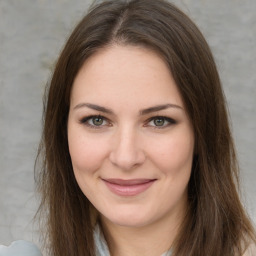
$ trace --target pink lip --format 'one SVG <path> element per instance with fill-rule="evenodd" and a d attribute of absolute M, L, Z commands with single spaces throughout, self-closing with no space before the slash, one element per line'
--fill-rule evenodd
<path fill-rule="evenodd" d="M 135 179 L 131 180 L 113 179 L 103 179 L 103 180 L 106 185 L 110 190 L 112 192 L 120 196 L 134 196 L 139 194 L 143 192 L 149 188 L 156 180 L 157 179 Z"/>

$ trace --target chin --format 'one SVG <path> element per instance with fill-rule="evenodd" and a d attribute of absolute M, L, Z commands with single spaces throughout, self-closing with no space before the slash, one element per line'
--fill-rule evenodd
<path fill-rule="evenodd" d="M 128 212 L 116 214 L 116 212 L 112 214 L 106 215 L 102 218 L 105 219 L 107 219 L 107 221 L 115 225 L 126 227 L 137 228 L 145 226 L 150 224 L 154 220 L 151 220 L 150 216 L 145 215 L 147 214 L 142 214 L 142 212 L 135 211 L 131 212 Z"/>

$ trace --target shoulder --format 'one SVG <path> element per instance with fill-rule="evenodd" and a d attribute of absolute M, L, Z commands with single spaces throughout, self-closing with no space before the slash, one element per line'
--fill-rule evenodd
<path fill-rule="evenodd" d="M 244 254 L 241 256 L 255 256 L 256 254 L 256 244 L 255 243 L 251 243 L 248 247 Z"/>
<path fill-rule="evenodd" d="M 0 245 L 0 256 L 15 256 L 42 256 L 42 255 L 38 248 L 32 243 L 22 240 L 17 240 L 19 241 L 15 241 L 9 246 Z"/>

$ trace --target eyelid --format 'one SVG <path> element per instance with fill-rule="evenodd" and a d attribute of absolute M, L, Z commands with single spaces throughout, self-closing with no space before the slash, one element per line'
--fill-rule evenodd
<path fill-rule="evenodd" d="M 79 122 L 82 124 L 94 129 L 98 129 L 102 128 L 106 126 L 111 126 L 110 120 L 107 118 L 99 114 L 100 115 L 92 115 L 86 116 L 80 119 Z M 94 118 L 100 118 L 104 120 L 102 121 L 105 121 L 109 124 L 105 125 L 101 125 L 97 126 L 98 125 L 92 125 L 87 122 L 92 119 Z"/>
<path fill-rule="evenodd" d="M 172 118 L 164 116 L 162 116 L 158 115 L 160 116 L 155 116 L 151 117 L 148 119 L 146 121 L 144 126 L 148 126 L 156 129 L 163 129 L 170 126 L 171 125 L 173 125 L 177 123 L 177 121 Z M 152 121 L 158 119 L 165 119 L 163 120 L 168 122 L 168 123 L 162 126 L 147 125 Z"/>
<path fill-rule="evenodd" d="M 106 127 L 112 126 L 112 124 L 110 120 L 102 115 L 98 114 L 99 115 L 89 115 L 84 117 L 79 120 L 79 124 L 80 123 L 94 129 L 100 129 Z M 143 126 L 146 127 L 150 127 L 156 129 L 163 129 L 177 123 L 177 121 L 172 118 L 165 116 L 158 115 L 149 118 L 144 122 Z M 103 121 L 107 122 L 107 124 L 98 125 L 93 125 L 88 122 L 94 118 L 98 118 L 103 119 Z M 161 126 L 153 125 L 148 124 L 152 121 L 156 120 L 157 119 L 163 119 L 163 120 L 168 123 Z"/>

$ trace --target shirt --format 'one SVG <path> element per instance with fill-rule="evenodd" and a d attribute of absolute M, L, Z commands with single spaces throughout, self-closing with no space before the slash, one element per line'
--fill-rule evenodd
<path fill-rule="evenodd" d="M 110 253 L 107 244 L 103 235 L 101 231 L 99 226 L 97 225 L 94 231 L 94 239 L 96 251 L 96 256 L 110 256 Z M 162 256 L 171 256 L 171 250 L 168 251 L 161 255 Z"/>

